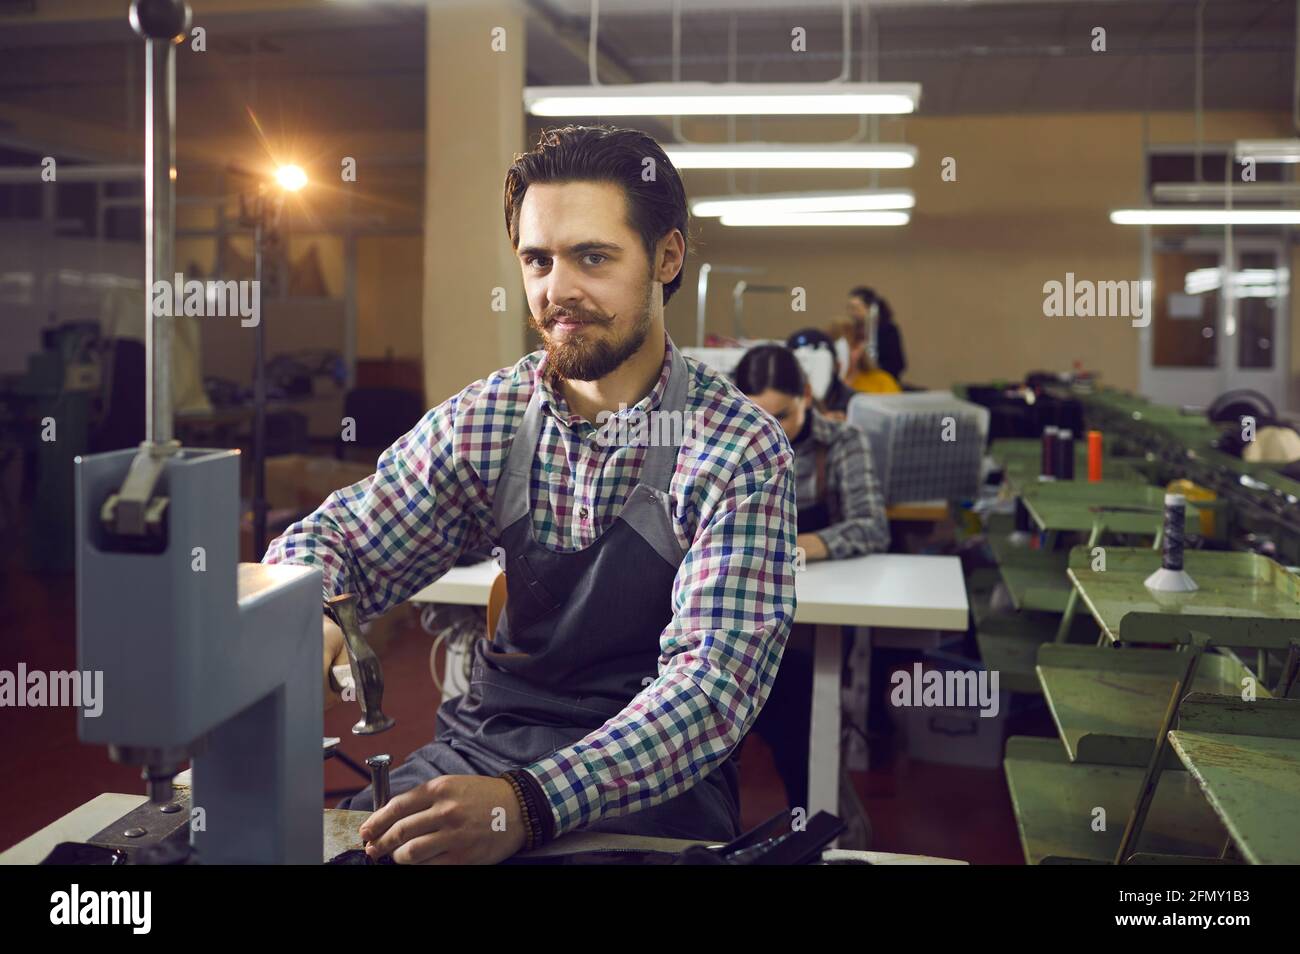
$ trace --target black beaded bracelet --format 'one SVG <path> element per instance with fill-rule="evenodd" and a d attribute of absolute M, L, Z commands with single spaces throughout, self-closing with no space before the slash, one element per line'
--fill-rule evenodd
<path fill-rule="evenodd" d="M 519 803 L 525 826 L 525 843 L 524 850 L 530 850 L 538 846 L 541 842 L 540 824 L 537 818 L 536 808 L 528 788 L 518 776 L 517 771 L 506 771 L 500 776 L 510 784 Z"/>
<path fill-rule="evenodd" d="M 538 845 L 547 844 L 555 838 L 555 821 L 545 792 L 534 776 L 525 770 L 517 770 L 518 780 L 521 786 L 531 797 L 531 803 L 534 808 L 533 821 L 538 825 Z"/>

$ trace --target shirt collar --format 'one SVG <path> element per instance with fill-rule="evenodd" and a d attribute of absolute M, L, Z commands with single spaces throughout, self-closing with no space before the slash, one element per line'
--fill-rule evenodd
<path fill-rule="evenodd" d="M 815 410 L 809 405 L 805 414 L 805 420 L 800 430 L 791 441 L 791 445 L 796 447 L 801 445 L 809 438 L 812 433 Z"/>
<path fill-rule="evenodd" d="M 549 355 L 544 352 L 536 371 L 536 385 L 542 410 L 548 413 L 558 421 L 571 427 L 595 427 L 570 409 L 559 384 L 547 370 Z M 665 394 L 671 370 L 674 348 L 671 338 L 664 332 L 665 347 L 664 361 L 659 378 L 650 393 L 624 412 L 615 411 L 613 417 L 639 412 L 644 414 L 659 407 Z"/>
<path fill-rule="evenodd" d="M 832 421 L 810 406 L 809 411 L 812 420 L 810 437 L 816 443 L 829 446 L 833 441 L 833 434 Z"/>

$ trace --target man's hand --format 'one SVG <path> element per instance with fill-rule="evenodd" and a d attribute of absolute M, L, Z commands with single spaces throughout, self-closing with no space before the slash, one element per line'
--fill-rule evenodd
<path fill-rule="evenodd" d="M 362 824 L 359 831 L 372 860 L 389 854 L 398 864 L 493 864 L 512 856 L 526 844 L 525 822 L 511 783 L 497 777 L 463 776 L 441 776 L 395 797 Z"/>
<path fill-rule="evenodd" d="M 324 708 L 328 709 L 342 700 L 332 688 L 330 682 L 331 668 L 336 665 L 349 665 L 349 659 L 342 630 L 327 614 L 323 619 L 323 688 Z"/>

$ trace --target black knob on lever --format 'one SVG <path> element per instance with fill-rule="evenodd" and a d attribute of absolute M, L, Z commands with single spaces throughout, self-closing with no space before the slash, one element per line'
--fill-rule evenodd
<path fill-rule="evenodd" d="M 133 0 L 129 10 L 129 23 L 138 35 L 146 39 L 174 40 L 188 33 L 192 20 L 190 7 L 184 0 Z"/>
<path fill-rule="evenodd" d="M 388 730 L 396 721 L 383 713 L 381 707 L 384 686 L 380 661 L 361 633 L 357 613 L 355 594 L 343 594 L 327 599 L 324 604 L 325 611 L 339 626 L 343 633 L 347 650 L 358 703 L 362 711 L 362 719 L 352 727 L 352 733 L 360 735 L 372 735 Z"/>

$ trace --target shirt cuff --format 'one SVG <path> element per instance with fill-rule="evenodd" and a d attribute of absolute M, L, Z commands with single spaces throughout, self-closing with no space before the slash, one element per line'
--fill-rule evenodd
<path fill-rule="evenodd" d="M 829 559 L 838 560 L 854 555 L 852 546 L 845 538 L 842 533 L 830 532 L 832 528 L 826 528 L 815 533 L 821 539 L 827 550 Z"/>
<path fill-rule="evenodd" d="M 554 835 L 558 837 L 597 819 L 602 813 L 601 799 L 593 773 L 580 755 L 568 748 L 559 750 L 523 768 L 523 772 L 535 780 L 544 794 L 544 803 L 550 807 L 553 814 Z"/>

